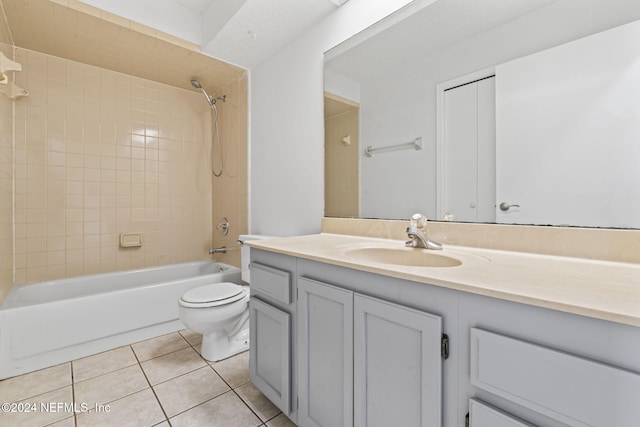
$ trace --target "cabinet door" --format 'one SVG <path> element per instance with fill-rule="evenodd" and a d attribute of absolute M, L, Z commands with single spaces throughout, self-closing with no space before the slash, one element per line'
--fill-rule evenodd
<path fill-rule="evenodd" d="M 305 278 L 298 278 L 298 354 L 299 394 L 298 422 L 300 426 L 329 427 L 352 426 L 353 420 L 353 292 Z"/>
<path fill-rule="evenodd" d="M 427 427 L 440 426 L 442 417 L 442 370 L 441 349 L 442 321 L 441 317 L 376 299 L 356 294 L 354 298 L 354 425 L 359 426 L 377 427 L 400 426 L 418 426 Z"/>
<path fill-rule="evenodd" d="M 252 383 L 272 402 L 284 413 L 290 415 L 291 409 L 291 315 L 263 302 L 255 297 L 251 297 L 250 304 L 250 377 Z"/>

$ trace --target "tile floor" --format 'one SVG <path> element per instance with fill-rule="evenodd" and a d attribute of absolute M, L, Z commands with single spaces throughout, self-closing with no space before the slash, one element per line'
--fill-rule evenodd
<path fill-rule="evenodd" d="M 0 426 L 57 427 L 139 426 L 180 427 L 214 426 L 235 427 L 265 426 L 270 427 L 295 426 L 249 382 L 249 356 L 246 352 L 218 362 L 208 362 L 199 355 L 200 335 L 184 330 L 16 377 L 0 381 L 0 403 L 15 402 L 14 409 L 33 410 L 29 412 L 0 412 Z"/>

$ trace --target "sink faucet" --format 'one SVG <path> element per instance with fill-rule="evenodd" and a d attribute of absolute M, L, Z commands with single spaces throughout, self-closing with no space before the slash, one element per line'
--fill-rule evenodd
<path fill-rule="evenodd" d="M 427 235 L 427 231 L 426 227 L 427 223 L 427 218 L 420 213 L 416 213 L 411 217 L 409 225 L 406 231 L 410 240 L 406 241 L 406 246 L 416 248 L 422 248 L 436 250 L 442 250 L 442 245 L 429 239 Z"/>

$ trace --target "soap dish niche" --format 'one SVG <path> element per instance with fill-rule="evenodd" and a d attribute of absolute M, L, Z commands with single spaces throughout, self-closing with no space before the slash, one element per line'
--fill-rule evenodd
<path fill-rule="evenodd" d="M 137 247 L 141 247 L 143 244 L 143 238 L 142 240 L 143 234 L 141 233 L 130 232 L 126 233 L 120 233 L 120 247 L 126 248 Z"/>

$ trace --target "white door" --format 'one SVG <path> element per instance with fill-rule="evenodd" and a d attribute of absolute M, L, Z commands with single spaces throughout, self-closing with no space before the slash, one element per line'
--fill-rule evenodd
<path fill-rule="evenodd" d="M 446 90 L 444 94 L 444 137 L 443 141 L 444 161 L 442 165 L 441 178 L 443 180 L 442 213 L 453 215 L 453 220 L 476 222 L 496 222 L 495 203 L 495 77 L 491 76 Z"/>

